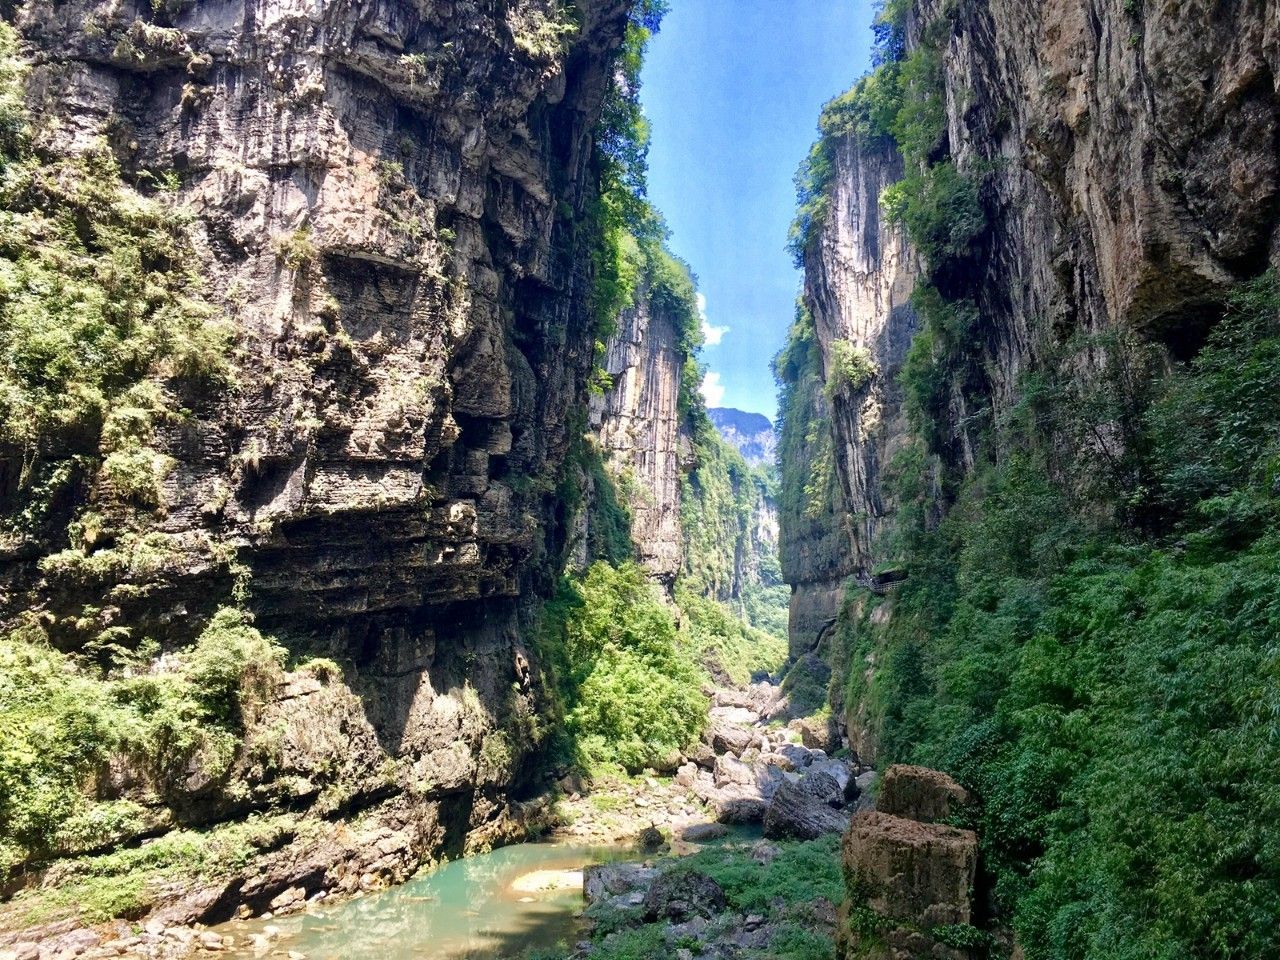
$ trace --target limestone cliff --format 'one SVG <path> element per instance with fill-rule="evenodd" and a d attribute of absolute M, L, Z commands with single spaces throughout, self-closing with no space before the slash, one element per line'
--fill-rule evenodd
<path fill-rule="evenodd" d="M 577 531 L 578 565 L 603 557 L 611 559 L 608 539 L 592 529 L 609 526 L 608 513 L 616 512 L 629 531 L 631 551 L 653 579 L 670 590 L 678 579 L 700 596 L 734 603 L 777 584 L 778 519 L 770 471 L 749 466 L 737 449 L 717 431 L 695 390 L 698 315 L 693 282 L 686 267 L 656 248 L 645 255 L 632 303 L 621 312 L 615 329 L 603 345 L 598 391 L 591 397 L 588 444 L 602 459 L 603 474 L 587 478 L 592 489 Z"/>
<path fill-rule="evenodd" d="M 1218 935 L 1243 944 L 1242 955 L 1275 950 L 1268 906 L 1239 922 L 1210 910 L 1175 930 L 1157 930 L 1162 917 L 1192 915 L 1185 905 L 1244 900 L 1256 880 L 1235 874 L 1162 902 L 1159 879 L 1195 871 L 1171 853 L 1140 854 L 1174 822 L 1198 824 L 1193 846 L 1256 815 L 1256 801 L 1169 796 L 1211 738 L 1248 736 L 1237 689 L 1204 691 L 1190 648 L 1207 658 L 1261 655 L 1276 627 L 1269 618 L 1247 621 L 1255 599 L 1246 591 L 1220 601 L 1179 585 L 1163 603 L 1164 583 L 1216 582 L 1271 551 L 1276 489 L 1263 464 L 1274 461 L 1277 409 L 1246 398 L 1273 394 L 1249 359 L 1275 348 L 1279 253 L 1280 5 L 1065 0 L 1043 3 L 901 0 L 884 5 L 876 71 L 823 111 L 821 139 L 803 170 L 796 246 L 805 274 L 801 309 L 777 368 L 783 387 L 783 569 L 793 589 L 792 652 L 817 648 L 831 660 L 833 712 L 845 712 L 847 742 L 864 761 L 934 760 L 974 791 L 981 852 L 975 863 L 972 835 L 943 843 L 875 813 L 857 822 L 845 845 L 850 902 L 842 955 L 1091 957 L 1114 951 L 1191 954 Z M 1125 740 L 1103 729 L 1135 729 L 1141 692 L 1191 690 L 1186 722 Z M 1213 506 L 1235 498 L 1264 505 L 1250 531 L 1218 535 Z M 1267 437 L 1236 472 L 1216 471 L 1202 438 L 1239 446 L 1255 430 Z M 1274 780 L 1273 769 L 1258 766 L 1207 779 L 1246 796 Z M 950 876 L 949 890 L 889 889 L 885 864 L 895 876 Z M 1136 828 L 1125 836 L 1099 829 L 1120 794 Z M 1018 778 L 1052 754 L 1060 772 L 1029 789 Z M 1216 545 L 1209 555 L 1188 547 L 1200 537 Z M 1202 624 L 1217 617 L 1224 627 L 1208 637 Z M 1107 665 L 1084 679 L 1084 663 Z"/>
<path fill-rule="evenodd" d="M 653 578 L 669 586 L 683 567 L 683 552 L 680 521 L 681 481 L 692 454 L 685 413 L 681 403 L 682 372 L 687 358 L 679 339 L 679 320 L 671 315 L 671 309 L 651 300 L 645 287 L 637 291 L 636 303 L 622 312 L 616 332 L 607 341 L 602 366 L 610 386 L 591 399 L 591 425 L 630 513 L 630 528 L 638 559 Z"/>
<path fill-rule="evenodd" d="M 982 436 L 1018 404 L 1022 377 L 1069 349 L 1071 366 L 1087 380 L 1108 364 L 1106 350 L 1086 336 L 1128 330 L 1182 359 L 1194 353 L 1232 286 L 1277 258 L 1276 198 L 1280 179 L 1274 148 L 1280 116 L 1275 81 L 1280 45 L 1274 4 L 1234 6 L 1224 24 L 1205 5 L 1061 1 L 1026 11 L 1022 5 L 924 2 L 904 5 L 906 50 L 928 47 L 937 55 L 941 136 L 927 147 L 931 163 L 943 157 L 974 183 L 985 224 L 963 256 L 931 272 L 931 289 L 964 299 L 972 321 L 964 370 L 953 370 L 930 411 L 943 466 L 963 474 L 974 468 Z M 871 583 L 877 567 L 891 562 L 892 501 L 884 471 L 910 438 L 898 374 L 920 322 L 909 298 L 926 266 L 909 246 L 901 223 L 888 223 L 881 202 L 885 189 L 903 176 L 903 160 L 891 136 L 863 125 L 826 136 L 833 171 L 823 188 L 825 214 L 805 239 L 803 300 L 822 356 L 806 373 L 793 368 L 795 382 L 816 376 L 825 389 L 785 424 L 794 451 L 792 483 L 815 485 L 830 443 L 840 490 L 833 513 L 848 526 L 838 544 L 831 544 L 833 523 L 783 522 L 783 563 L 800 608 L 833 616 L 834 584 L 851 574 Z M 813 641 L 815 615 L 806 612 L 792 633 L 800 647 Z M 841 371 L 855 351 L 867 351 L 867 374 L 851 377 Z M 810 515 L 824 509 L 810 497 Z"/>
<path fill-rule="evenodd" d="M 787 391 L 783 447 L 784 485 L 793 488 L 790 517 L 783 525 L 784 576 L 792 584 L 791 637 L 793 656 L 812 650 L 836 616 L 850 575 L 868 582 L 878 561 L 876 550 L 892 514 L 892 499 L 881 486 L 882 473 L 905 441 L 907 429 L 899 374 L 918 322 L 910 301 L 918 261 L 901 227 L 886 224 L 879 208 L 882 191 L 901 177 L 902 161 L 889 143 L 863 141 L 854 133 L 835 144 L 827 218 L 806 253 L 801 313 L 778 373 Z M 853 376 L 843 368 L 865 356 L 866 370 Z"/>
<path fill-rule="evenodd" d="M 103 797 L 137 799 L 152 812 L 138 828 L 217 822 L 267 805 L 303 808 L 322 799 L 328 816 L 381 805 L 385 872 L 399 877 L 427 856 L 497 840 L 514 830 L 510 806 L 529 778 L 539 688 L 519 631 L 523 611 L 558 573 L 569 521 L 553 494 L 592 361 L 593 136 L 629 11 L 626 2 L 577 3 L 572 20 L 551 0 L 334 3 L 220 0 L 155 4 L 25 3 L 16 13 L 34 147 L 41 163 L 88 157 L 106 172 L 126 218 L 148 203 L 166 209 L 193 283 L 186 291 L 235 343 L 222 387 L 188 392 L 169 368 L 147 375 L 162 399 L 145 449 L 156 491 L 127 505 L 108 477 L 111 436 L 2 445 L 0 475 L 7 527 L 0 562 L 0 613 L 10 625 L 23 615 L 66 651 L 109 637 L 114 648 L 171 650 L 193 642 L 218 607 L 241 606 L 297 660 L 309 654 L 337 661 L 338 674 L 287 675 L 228 775 L 203 776 L 197 757 L 179 785 L 112 775 L 97 786 Z M 338 881 L 305 864 L 307 893 Z M 374 856 L 364 839 L 350 837 L 347 849 Z M 262 907 L 279 891 L 263 888 L 252 897 Z M 173 264 L 153 256 L 154 277 Z M 255 759 L 255 739 L 275 760 Z"/>

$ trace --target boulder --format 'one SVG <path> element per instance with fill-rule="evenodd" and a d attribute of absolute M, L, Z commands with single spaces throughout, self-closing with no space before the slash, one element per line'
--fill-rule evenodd
<path fill-rule="evenodd" d="M 694 762 L 687 762 L 678 769 L 674 779 L 676 784 L 687 789 L 692 790 L 698 781 L 700 769 Z"/>
<path fill-rule="evenodd" d="M 839 749 L 841 742 L 840 730 L 833 717 L 829 715 L 821 714 L 789 721 L 788 728 L 798 733 L 804 746 L 829 752 Z"/>
<path fill-rule="evenodd" d="M 712 769 L 716 758 L 716 753 L 708 743 L 700 742 L 687 749 L 685 753 L 687 761 L 708 770 Z"/>
<path fill-rule="evenodd" d="M 653 823 L 639 831 L 637 842 L 640 849 L 645 853 L 654 853 L 668 845 L 667 841 L 660 830 Z"/>
<path fill-rule="evenodd" d="M 796 783 L 796 787 L 802 792 L 812 797 L 821 803 L 837 809 L 844 805 L 844 795 L 843 790 L 838 781 L 831 775 L 824 771 L 816 769 L 816 764 Z"/>
<path fill-rule="evenodd" d="M 650 886 L 643 899 L 643 910 L 646 920 L 651 921 L 662 919 L 679 922 L 688 920 L 696 916 L 712 919 L 726 909 L 727 904 L 724 892 L 715 880 L 702 872 L 676 869 L 660 875 Z"/>
<path fill-rule="evenodd" d="M 583 873 L 583 887 L 584 897 L 591 903 L 643 890 L 653 881 L 657 874 L 656 869 L 635 863 L 611 863 L 587 866 Z"/>
<path fill-rule="evenodd" d="M 853 791 L 854 811 L 858 811 L 875 809 L 875 799 L 872 792 L 878 778 L 877 771 L 871 770 L 860 774 L 854 779 L 846 790 L 847 795 Z"/>
<path fill-rule="evenodd" d="M 868 907 L 887 921 L 875 936 L 889 949 L 888 956 L 917 957 L 957 956 L 926 933 L 935 926 L 969 924 L 972 914 L 970 895 L 976 872 L 977 840 L 974 832 L 900 817 L 876 811 L 856 813 L 844 838 L 842 852 L 843 870 L 849 891 L 858 891 L 859 903 L 846 902 L 844 909 Z M 857 927 L 841 922 L 838 956 L 862 956 Z"/>
<path fill-rule="evenodd" d="M 709 712 L 711 720 L 724 722 L 742 726 L 751 726 L 760 720 L 758 712 L 745 707 L 732 706 L 712 707 Z"/>
<path fill-rule="evenodd" d="M 753 736 L 751 731 L 738 725 L 720 719 L 712 718 L 704 735 L 704 739 L 718 753 L 723 754 L 727 753 L 740 754 L 750 746 Z"/>
<path fill-rule="evenodd" d="M 770 802 L 764 817 L 764 836 L 775 839 L 815 839 L 828 833 L 844 831 L 848 821 L 845 813 L 833 808 L 832 803 L 843 803 L 843 793 L 833 779 L 824 773 L 803 777 L 798 783 L 787 782 L 780 786 Z"/>
<path fill-rule="evenodd" d="M 720 755 L 716 759 L 713 771 L 713 779 L 715 784 L 722 787 L 730 784 L 751 785 L 756 784 L 756 776 L 751 767 L 731 755 Z"/>
<path fill-rule="evenodd" d="M 764 818 L 770 804 L 758 791 L 737 793 L 723 792 L 717 798 L 714 805 L 718 822 L 726 824 L 739 824 L 760 823 Z"/>
<path fill-rule="evenodd" d="M 814 762 L 814 755 L 812 749 L 797 744 L 787 743 L 779 747 L 777 753 L 790 762 L 792 769 L 802 769 Z"/>
<path fill-rule="evenodd" d="M 722 838 L 727 835 L 728 831 L 722 823 L 699 823 L 684 827 L 680 837 L 687 842 L 700 843 Z"/>
<path fill-rule="evenodd" d="M 764 757 L 752 763 L 751 770 L 755 785 L 766 800 L 771 799 L 781 784 L 790 780 L 798 779 L 797 775 L 788 772 L 778 766 L 766 763 Z"/>
<path fill-rule="evenodd" d="M 895 765 L 887 770 L 880 785 L 875 805 L 878 812 L 928 823 L 940 822 L 960 813 L 969 802 L 969 793 L 953 779 L 943 772 L 919 766 Z"/>
<path fill-rule="evenodd" d="M 845 760 L 829 759 L 814 762 L 807 768 L 806 776 L 811 776 L 816 773 L 820 772 L 832 778 L 843 793 L 846 799 L 854 799 L 857 795 L 857 787 L 853 783 L 853 767 Z"/>

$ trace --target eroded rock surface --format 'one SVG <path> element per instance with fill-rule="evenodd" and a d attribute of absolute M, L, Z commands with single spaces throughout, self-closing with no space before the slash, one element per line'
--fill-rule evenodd
<path fill-rule="evenodd" d="M 978 857 L 977 836 L 971 831 L 926 821 L 966 798 L 963 789 L 945 774 L 927 768 L 896 766 L 887 771 L 875 809 L 855 812 L 842 843 L 842 862 L 848 896 L 841 908 L 843 920 L 839 927 L 838 956 L 843 960 L 910 960 L 915 957 L 966 960 L 968 954 L 938 941 L 931 933 L 933 928 L 969 925 L 973 917 L 971 897 Z"/>
<path fill-rule="evenodd" d="M 527 604 L 554 580 L 567 538 L 566 520 L 551 496 L 569 442 L 570 410 L 583 409 L 593 350 L 590 264 L 593 132 L 628 14 L 625 2 L 594 0 L 577 5 L 573 29 L 556 27 L 560 6 L 546 1 L 317 4 L 285 0 L 161 3 L 26 3 L 15 15 L 32 68 L 26 86 L 40 150 L 59 156 L 110 150 L 126 182 L 170 205 L 188 233 L 211 310 L 234 329 L 234 387 L 189 399 L 191 411 L 156 422 L 156 446 L 169 465 L 145 533 L 149 553 L 102 576 L 82 573 L 111 541 L 83 545 L 84 563 L 50 566 L 41 559 L 67 546 L 68 502 L 43 527 L 0 553 L 0 618 L 34 610 L 57 644 L 72 650 L 109 627 L 174 648 L 190 643 L 216 607 L 244 606 L 299 659 L 321 655 L 339 665 L 324 678 L 289 673 L 249 729 L 229 775 L 146 785 L 126 771 L 103 789 L 151 807 L 161 798 L 185 826 L 202 826 L 278 804 L 339 817 L 370 810 L 397 846 L 364 863 L 386 838 L 293 839 L 281 856 L 290 862 L 208 902 L 207 918 L 241 904 L 259 909 L 287 889 L 355 888 L 405 877 L 424 859 L 518 836 L 521 816 L 510 796 L 530 774 L 527 720 L 541 709 L 541 692 L 519 629 Z M 0 476 L 10 485 L 20 474 L 6 458 Z M 354 861 L 357 880 L 334 875 Z M 549 28 L 565 42 L 537 42 Z"/>

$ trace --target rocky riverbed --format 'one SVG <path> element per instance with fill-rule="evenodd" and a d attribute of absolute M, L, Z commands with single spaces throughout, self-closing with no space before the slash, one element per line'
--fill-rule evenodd
<path fill-rule="evenodd" d="M 744 689 L 710 689 L 710 721 L 701 741 L 687 750 L 676 769 L 634 777 L 598 778 L 594 783 L 567 777 L 558 784 L 559 798 L 543 803 L 554 840 L 579 847 L 634 847 L 652 859 L 634 866 L 588 868 L 584 883 L 589 919 L 609 916 L 614 924 L 630 917 L 647 895 L 656 905 L 665 895 L 661 884 L 651 896 L 647 882 L 664 875 L 668 857 L 698 856 L 709 841 L 722 840 L 731 828 L 758 827 L 764 839 L 718 845 L 724 856 L 766 868 L 780 855 L 779 841 L 809 841 L 842 833 L 853 810 L 865 803 L 872 774 L 852 760 L 834 755 L 829 726 L 822 718 L 792 718 L 788 701 L 776 684 L 761 681 Z M 99 960 L 110 957 L 167 958 L 241 950 L 250 935 L 259 954 L 300 957 L 279 940 L 270 920 L 321 908 L 336 898 L 359 896 L 408 878 L 397 873 L 394 836 L 370 836 L 361 842 L 342 843 L 343 850 L 361 850 L 345 872 L 351 883 L 312 891 L 303 883 L 285 886 L 284 893 L 258 905 L 248 895 L 250 882 L 231 922 L 209 928 L 197 922 L 200 892 L 179 901 L 189 908 L 89 928 L 73 922 L 44 928 L 37 942 L 12 934 L 0 944 L 0 960 Z M 777 933 L 764 914 L 736 914 L 726 907 L 716 928 L 723 935 L 726 923 L 752 935 L 741 940 L 744 949 Z M 701 923 L 683 907 L 650 906 L 674 924 Z M 834 916 L 834 904 L 820 904 L 808 925 L 822 930 Z M 263 868 L 297 872 L 298 863 L 275 863 L 267 857 Z M 710 923 L 704 904 L 692 912 Z M 240 924 L 255 919 L 251 935 Z M 258 877 L 257 884 L 276 886 L 269 878 Z M 337 831 L 359 834 L 359 825 Z"/>
<path fill-rule="evenodd" d="M 589 936 L 576 945 L 574 957 L 674 956 L 681 960 L 697 956 L 729 959 L 801 955 L 805 948 L 829 956 L 841 894 L 838 842 L 856 811 L 870 808 L 870 787 L 875 775 L 850 759 L 827 752 L 833 745 L 824 720 L 790 718 L 787 700 L 773 683 L 759 683 L 742 690 L 714 690 L 710 722 L 701 744 L 690 751 L 673 777 L 570 800 L 571 811 L 585 803 L 612 808 L 609 817 L 585 817 L 564 828 L 581 836 L 601 836 L 600 831 L 619 831 L 664 847 L 664 854 L 642 862 L 589 866 L 583 874 Z M 726 836 L 735 825 L 759 825 L 762 837 L 709 844 Z"/>

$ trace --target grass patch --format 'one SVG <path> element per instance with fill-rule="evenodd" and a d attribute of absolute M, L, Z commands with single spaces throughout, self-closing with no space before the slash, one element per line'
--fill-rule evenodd
<path fill-rule="evenodd" d="M 42 924 L 73 916 L 91 923 L 104 922 L 118 917 L 135 918 L 146 912 L 166 885 L 232 876 L 245 867 L 259 854 L 279 847 L 297 838 L 302 822 L 289 814 L 269 817 L 252 816 L 245 821 L 204 831 L 176 830 L 144 845 L 103 855 L 55 864 L 56 885 L 22 892 L 3 909 L 26 925 Z"/>

